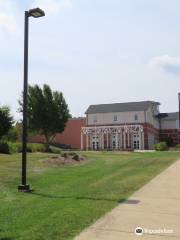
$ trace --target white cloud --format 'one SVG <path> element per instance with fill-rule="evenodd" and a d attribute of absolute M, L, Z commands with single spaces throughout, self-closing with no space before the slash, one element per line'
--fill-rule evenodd
<path fill-rule="evenodd" d="M 13 3 L 12 2 L 8 0 L 4 1 L 5 0 L 0 0 L 0 28 L 2 28 L 6 30 L 6 31 L 10 33 L 14 33 L 16 31 L 17 27 L 17 25 L 15 17 L 13 14 L 14 14 L 15 7 Z"/>
<path fill-rule="evenodd" d="M 32 6 L 33 7 L 39 7 L 43 9 L 48 14 L 52 14 L 57 13 L 63 9 L 66 8 L 71 8 L 72 6 L 72 0 L 34 0 Z"/>
<path fill-rule="evenodd" d="M 180 57 L 171 57 L 168 55 L 163 55 L 161 56 L 157 56 L 151 59 L 153 60 L 150 61 L 150 65 L 153 66 L 157 66 L 161 68 L 167 72 L 175 74 L 180 74 Z"/>

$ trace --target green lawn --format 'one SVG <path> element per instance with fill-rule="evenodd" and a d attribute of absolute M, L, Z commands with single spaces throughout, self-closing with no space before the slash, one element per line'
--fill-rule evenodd
<path fill-rule="evenodd" d="M 49 154 L 36 153 L 28 155 L 28 182 L 35 191 L 31 193 L 17 193 L 17 186 L 20 182 L 20 155 L 0 155 L 0 240 L 12 240 L 16 239 L 27 240 L 66 240 L 71 239 L 83 229 L 91 224 L 99 218 L 133 193 L 156 175 L 166 168 L 180 157 L 180 153 L 174 152 L 135 153 L 97 152 L 99 153 L 90 152 L 85 153 L 90 160 L 85 164 L 79 166 L 51 167 L 46 165 L 41 161 L 48 158 L 53 154 Z"/>

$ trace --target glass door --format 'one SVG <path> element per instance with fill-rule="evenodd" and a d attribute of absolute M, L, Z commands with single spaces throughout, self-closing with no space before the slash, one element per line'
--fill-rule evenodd
<path fill-rule="evenodd" d="M 133 148 L 136 149 L 140 149 L 140 145 L 139 136 L 140 138 L 139 134 L 134 134 L 133 137 Z"/>

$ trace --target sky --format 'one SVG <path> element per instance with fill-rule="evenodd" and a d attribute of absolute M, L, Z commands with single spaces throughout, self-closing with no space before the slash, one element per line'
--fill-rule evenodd
<path fill-rule="evenodd" d="M 111 103 L 150 100 L 161 102 L 160 111 L 165 112 L 178 111 L 178 92 L 180 92 L 180 0 L 175 0 L 81 0 L 0 0 L 0 105 L 9 105 L 16 120 L 22 117 L 17 113 L 18 103 L 23 87 L 23 48 L 24 26 L 24 11 L 38 6 L 46 11 L 46 16 L 38 19 L 29 18 L 29 85 L 37 84 L 41 86 L 46 83 L 54 90 L 62 91 L 69 106 L 71 114 L 75 117 L 83 116 L 88 106 L 92 104 Z"/>

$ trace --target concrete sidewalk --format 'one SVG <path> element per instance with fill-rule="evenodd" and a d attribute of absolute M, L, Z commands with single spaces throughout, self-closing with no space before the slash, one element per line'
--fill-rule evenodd
<path fill-rule="evenodd" d="M 155 178 L 134 194 L 125 202 L 114 209 L 90 227 L 83 231 L 75 240 L 134 240 L 138 239 L 157 240 L 173 240 L 180 239 L 180 160 L 179 160 Z M 137 227 L 142 227 L 145 233 L 138 237 L 134 232 Z M 160 233 L 147 233 L 147 230 L 156 230 L 163 231 L 165 228 L 165 231 Z M 169 233 L 164 232 L 169 230 Z"/>

